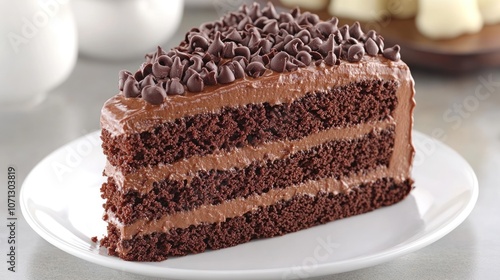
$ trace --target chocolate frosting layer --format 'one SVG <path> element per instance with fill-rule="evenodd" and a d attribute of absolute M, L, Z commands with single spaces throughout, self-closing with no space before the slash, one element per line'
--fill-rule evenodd
<path fill-rule="evenodd" d="M 279 73 L 269 70 L 265 70 L 265 74 L 257 79 L 246 77 L 236 80 L 230 84 L 214 86 L 206 86 L 203 92 L 195 94 L 189 92 L 182 95 L 168 96 L 169 101 L 157 105 L 153 105 L 141 99 L 127 98 L 122 94 L 115 95 L 105 103 L 101 115 L 101 127 L 114 135 L 138 133 L 152 129 L 156 125 L 191 115 L 206 113 L 216 113 L 225 107 L 235 107 L 253 103 L 263 103 L 276 104 L 289 103 L 311 92 L 324 91 L 360 80 L 396 80 L 406 83 L 401 87 L 406 87 L 412 80 L 407 65 L 401 61 L 395 62 L 379 56 L 375 57 L 365 56 L 357 63 L 343 63 L 339 65 L 329 66 L 324 64 L 300 68 L 293 72 Z M 413 92 L 409 91 L 407 96 L 400 96 L 404 98 L 413 98 Z"/>
<path fill-rule="evenodd" d="M 119 190 L 124 193 L 133 190 L 142 193 L 148 193 L 153 187 L 153 183 L 166 179 L 179 180 L 191 180 L 198 170 L 228 170 L 234 168 L 244 168 L 255 162 L 259 162 L 267 160 L 273 160 L 285 158 L 333 140 L 348 140 L 363 137 L 373 131 L 380 131 L 394 124 L 394 119 L 377 123 L 369 123 L 341 129 L 337 128 L 319 132 L 298 140 L 286 141 L 277 141 L 264 144 L 256 147 L 252 146 L 248 146 L 240 148 L 227 152 L 220 151 L 216 153 L 203 156 L 195 156 L 170 164 L 144 167 L 133 173 L 125 174 L 107 162 L 105 169 L 105 175 L 112 177 Z M 394 166 L 388 173 L 390 177 L 397 177 L 406 174 L 402 168 L 407 168 L 404 166 Z"/>
<path fill-rule="evenodd" d="M 335 194 L 348 192 L 353 188 L 363 183 L 373 182 L 383 177 L 386 172 L 385 166 L 364 174 L 352 174 L 352 176 L 338 180 L 331 178 L 327 178 L 315 181 L 310 181 L 283 189 L 272 189 L 267 193 L 260 195 L 254 195 L 245 199 L 236 199 L 224 202 L 217 205 L 204 205 L 196 209 L 190 211 L 180 212 L 170 215 L 166 215 L 157 220 L 149 220 L 141 219 L 129 225 L 124 225 L 115 218 L 112 212 L 107 212 L 107 221 L 114 224 L 121 232 L 121 239 L 130 239 L 137 235 L 146 235 L 155 232 L 167 232 L 173 228 L 186 228 L 192 225 L 206 224 L 222 222 L 229 218 L 240 216 L 261 206 L 267 206 L 275 204 L 281 201 L 287 201 L 298 195 L 308 194 L 314 196 L 321 192 Z"/>

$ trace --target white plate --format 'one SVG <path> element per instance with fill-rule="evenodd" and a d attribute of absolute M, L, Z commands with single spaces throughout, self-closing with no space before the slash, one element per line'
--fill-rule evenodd
<path fill-rule="evenodd" d="M 388 261 L 428 245 L 447 234 L 464 221 L 473 208 L 478 196 L 478 183 L 473 170 L 461 156 L 445 145 L 418 132 L 414 132 L 414 142 L 417 151 L 413 171 L 416 187 L 406 199 L 398 204 L 361 215 L 330 223 L 280 237 L 256 241 L 226 249 L 171 259 L 156 263 L 127 262 L 115 257 L 107 256 L 105 248 L 99 248 L 89 239 L 93 236 L 101 237 L 105 232 L 105 224 L 101 219 L 103 210 L 99 190 L 103 178 L 101 174 L 105 160 L 100 147 L 99 132 L 94 132 L 57 150 L 38 164 L 25 180 L 21 192 L 21 206 L 25 219 L 38 234 L 57 247 L 73 255 L 97 264 L 133 273 L 177 279 L 283 279 L 313 277 L 343 272 L 371 266 Z"/>

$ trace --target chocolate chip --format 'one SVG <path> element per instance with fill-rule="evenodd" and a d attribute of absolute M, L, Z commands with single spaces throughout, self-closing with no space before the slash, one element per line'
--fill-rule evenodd
<path fill-rule="evenodd" d="M 271 19 L 278 19 L 279 17 L 279 16 L 271 2 L 268 2 L 266 7 L 262 9 L 262 14 L 267 17 Z"/>
<path fill-rule="evenodd" d="M 120 91 L 122 91 L 124 86 L 125 81 L 126 81 L 129 76 L 132 76 L 132 73 L 128 71 L 124 70 L 121 70 L 119 73 L 119 84 L 118 86 Z"/>
<path fill-rule="evenodd" d="M 236 44 L 233 42 L 226 42 L 222 52 L 224 58 L 232 58 L 235 56 L 235 52 Z"/>
<path fill-rule="evenodd" d="M 317 38 L 313 38 L 308 45 L 311 49 L 311 50 L 315 51 L 319 50 L 319 49 L 323 43 L 323 42 L 320 38 L 316 37 Z"/>
<path fill-rule="evenodd" d="M 237 42 L 238 43 L 242 41 L 242 38 L 239 32 L 234 28 L 230 29 L 230 32 L 225 35 L 225 39 L 227 39 L 231 41 Z"/>
<path fill-rule="evenodd" d="M 342 44 L 342 43 L 344 39 L 342 33 L 341 34 L 340 30 L 336 30 L 333 34 L 334 34 L 334 38 L 336 43 L 338 44 Z"/>
<path fill-rule="evenodd" d="M 343 52 L 343 47 L 339 45 L 340 46 L 335 46 L 334 51 L 333 53 L 337 56 L 336 57 L 340 59 L 341 58 L 346 56 L 346 52 L 344 50 Z"/>
<path fill-rule="evenodd" d="M 303 29 L 298 25 L 299 24 L 295 21 L 288 23 L 288 25 L 286 29 L 287 29 L 290 34 L 296 34 Z"/>
<path fill-rule="evenodd" d="M 250 39 L 248 43 L 248 47 L 251 48 L 258 48 L 258 46 L 257 46 L 259 42 L 260 38 L 260 36 L 256 35 L 254 34 L 256 33 L 252 33 L 250 37 Z"/>
<path fill-rule="evenodd" d="M 335 29 L 339 29 L 337 28 L 339 21 L 337 17 L 332 17 L 331 19 L 326 22 L 328 22 L 332 24 L 335 28 Z"/>
<path fill-rule="evenodd" d="M 362 37 L 365 37 L 365 41 L 369 38 L 370 38 L 375 41 L 377 37 L 377 35 L 376 31 L 372 30 L 370 30 Z"/>
<path fill-rule="evenodd" d="M 304 29 L 305 30 L 302 30 L 295 35 L 295 37 L 300 39 L 303 43 L 303 44 L 307 45 L 310 41 L 311 39 L 311 35 L 309 31 Z"/>
<path fill-rule="evenodd" d="M 245 57 L 241 56 L 237 56 L 239 57 L 235 57 L 234 56 L 233 61 L 236 61 L 241 64 L 242 67 L 245 68 L 249 61 Z"/>
<path fill-rule="evenodd" d="M 248 47 L 240 46 L 241 47 L 236 47 L 234 50 L 234 55 L 237 56 L 242 56 L 249 60 L 251 55 L 250 49 Z"/>
<path fill-rule="evenodd" d="M 294 38 L 284 46 L 285 51 L 291 55 L 294 56 L 298 53 L 300 48 L 303 46 L 303 42 L 298 38 Z"/>
<path fill-rule="evenodd" d="M 134 98 L 139 96 L 141 92 L 139 85 L 139 84 L 136 79 L 132 76 L 128 76 L 124 83 L 123 89 L 123 93 L 125 97 L 130 98 Z"/>
<path fill-rule="evenodd" d="M 334 35 L 332 34 L 330 34 L 327 40 L 319 47 L 318 51 L 324 56 L 326 56 L 327 55 L 329 51 L 333 51 L 335 46 Z"/>
<path fill-rule="evenodd" d="M 259 45 L 257 46 L 261 48 L 261 52 L 262 54 L 269 53 L 271 50 L 273 44 L 272 43 L 272 42 L 266 39 L 261 39 L 258 44 Z"/>
<path fill-rule="evenodd" d="M 179 78 L 172 78 L 167 84 L 167 94 L 170 95 L 180 95 L 184 94 L 185 90 L 183 85 L 181 83 Z"/>
<path fill-rule="evenodd" d="M 348 50 L 347 57 L 349 62 L 359 62 L 362 58 L 364 55 L 364 49 L 362 44 L 357 44 L 350 46 Z"/>
<path fill-rule="evenodd" d="M 384 48 L 384 38 L 380 36 L 377 36 L 376 40 L 375 38 L 375 41 L 377 44 L 379 48 L 380 52 L 383 52 Z"/>
<path fill-rule="evenodd" d="M 312 57 L 311 56 L 308 52 L 304 51 L 300 51 L 296 56 L 296 59 L 303 63 L 304 65 L 308 66 L 310 65 L 312 61 Z"/>
<path fill-rule="evenodd" d="M 279 29 L 278 26 L 278 22 L 275 20 L 268 22 L 263 28 L 263 32 L 266 33 L 271 33 L 273 34 L 278 33 Z"/>
<path fill-rule="evenodd" d="M 234 73 L 231 70 L 228 66 L 229 65 L 224 65 L 219 68 L 220 70 L 219 74 L 217 77 L 217 82 L 221 84 L 227 84 L 233 82 L 235 79 Z"/>
<path fill-rule="evenodd" d="M 192 63 L 190 67 L 188 68 L 190 68 L 196 71 L 196 72 L 200 72 L 204 64 L 202 58 L 198 56 L 192 56 L 190 60 Z"/>
<path fill-rule="evenodd" d="M 173 61 L 170 57 L 166 55 L 162 55 L 157 58 L 157 62 L 161 65 L 164 66 L 168 66 L 170 67 L 172 65 Z"/>
<path fill-rule="evenodd" d="M 165 78 L 169 75 L 170 71 L 170 68 L 171 67 L 162 65 L 158 62 L 158 61 L 154 63 L 152 67 L 152 72 L 155 77 L 160 78 Z"/>
<path fill-rule="evenodd" d="M 252 62 L 247 65 L 246 70 L 247 74 L 252 77 L 256 78 L 264 74 L 266 70 L 266 68 L 262 63 L 258 62 Z"/>
<path fill-rule="evenodd" d="M 260 5 L 257 3 L 255 1 L 250 9 L 250 12 L 247 14 L 249 15 L 251 19 L 255 21 L 258 18 L 262 16 L 262 13 L 260 9 Z"/>
<path fill-rule="evenodd" d="M 199 92 L 203 91 L 204 87 L 204 83 L 202 78 L 201 77 L 198 73 L 194 73 L 194 74 L 190 76 L 190 77 L 187 81 L 186 85 L 189 91 L 192 92 Z"/>
<path fill-rule="evenodd" d="M 158 105 L 163 103 L 166 96 L 166 93 L 163 87 L 158 86 L 154 85 L 155 86 L 147 85 L 149 86 L 144 87 L 141 92 L 142 96 L 143 99 L 147 102 L 153 105 Z"/>
<path fill-rule="evenodd" d="M 292 35 L 291 34 L 287 34 L 283 39 L 283 41 L 285 45 L 287 44 L 294 39 L 296 38 Z"/>
<path fill-rule="evenodd" d="M 239 62 L 233 60 L 232 65 L 234 69 L 234 75 L 235 79 L 239 79 L 244 77 L 245 75 L 245 71 L 243 67 Z"/>
<path fill-rule="evenodd" d="M 192 49 L 200 48 L 204 50 L 207 50 L 209 46 L 208 40 L 205 38 L 199 35 L 194 35 L 196 36 L 191 37 L 190 41 L 190 45 Z"/>
<path fill-rule="evenodd" d="M 217 83 L 217 72 L 215 71 L 209 71 L 203 78 L 204 84 L 207 85 L 216 85 Z"/>
<path fill-rule="evenodd" d="M 290 13 L 291 14 L 293 18 L 298 18 L 301 14 L 300 8 L 298 6 L 291 10 Z"/>
<path fill-rule="evenodd" d="M 365 49 L 367 53 L 371 56 L 375 56 L 378 54 L 379 50 L 379 48 L 375 42 L 372 38 L 368 38 L 365 43 Z"/>
<path fill-rule="evenodd" d="M 207 50 L 207 52 L 213 55 L 219 55 L 222 51 L 224 47 L 224 44 L 221 39 L 221 34 L 218 30 L 218 32 L 216 32 L 215 37 L 213 41 L 210 45 Z"/>
<path fill-rule="evenodd" d="M 175 57 L 170 70 L 170 78 L 182 78 L 183 72 L 183 68 L 184 68 L 182 63 L 180 57 L 177 56 Z"/>
<path fill-rule="evenodd" d="M 294 19 L 292 15 L 288 13 L 281 13 L 279 16 L 279 23 L 285 23 L 294 21 Z"/>
<path fill-rule="evenodd" d="M 164 50 L 159 46 L 157 46 L 157 50 L 155 54 L 155 58 L 157 58 L 161 56 L 166 54 Z"/>
<path fill-rule="evenodd" d="M 254 21 L 254 25 L 259 28 L 263 28 L 268 20 L 270 19 L 266 18 L 268 17 L 262 16 L 260 17 Z"/>
<path fill-rule="evenodd" d="M 144 77 L 141 70 L 138 70 L 134 75 L 135 80 L 137 81 L 141 81 Z"/>
<path fill-rule="evenodd" d="M 273 71 L 279 72 L 283 72 L 286 70 L 286 66 L 289 59 L 289 54 L 283 51 L 282 51 L 278 53 L 271 59 L 270 66 Z"/>
<path fill-rule="evenodd" d="M 181 81 L 182 81 L 183 84 L 186 84 L 189 78 L 193 75 L 198 73 L 198 72 L 191 68 L 188 68 L 185 72 Z"/>
<path fill-rule="evenodd" d="M 319 52 L 315 51 L 313 51 L 309 52 L 309 53 L 314 60 L 322 60 L 323 58 L 323 57 Z"/>
<path fill-rule="evenodd" d="M 245 26 L 246 25 L 250 23 L 251 23 L 251 19 L 247 16 L 248 17 L 245 17 L 239 22 L 237 26 L 237 30 L 244 30 Z"/>
<path fill-rule="evenodd" d="M 362 38 L 363 34 L 363 32 L 361 28 L 360 24 L 357 20 L 349 29 L 349 32 L 350 36 L 356 39 L 358 39 Z"/>
<path fill-rule="evenodd" d="M 306 45 L 305 45 L 301 47 L 300 50 L 301 51 L 311 52 L 312 51 L 310 47 Z"/>
<path fill-rule="evenodd" d="M 143 88 L 149 85 L 151 86 L 156 85 L 156 83 L 154 79 L 153 75 L 149 74 L 151 75 L 146 76 L 139 84 L 141 89 L 142 88 Z"/>
<path fill-rule="evenodd" d="M 189 60 L 191 58 L 192 54 L 186 52 L 178 51 L 180 50 L 175 50 L 175 55 L 181 59 L 182 60 Z"/>
<path fill-rule="evenodd" d="M 281 42 L 276 43 L 273 48 L 274 49 L 278 51 L 282 51 L 284 48 L 285 42 L 283 41 L 279 41 Z"/>
<path fill-rule="evenodd" d="M 339 29 L 340 33 L 342 36 L 343 40 L 347 40 L 351 37 L 349 31 L 349 26 L 347 25 L 345 25 L 340 28 Z"/>
<path fill-rule="evenodd" d="M 205 53 L 202 57 L 202 59 L 205 64 L 209 62 L 212 62 L 218 57 L 209 53 Z"/>
<path fill-rule="evenodd" d="M 307 12 L 302 13 L 302 14 L 298 19 L 298 23 L 301 25 L 314 25 L 320 21 L 319 16 L 306 11 Z"/>
<path fill-rule="evenodd" d="M 320 33 L 326 38 L 336 30 L 336 26 L 328 22 L 320 22 L 315 25 L 315 26 Z"/>
<path fill-rule="evenodd" d="M 250 62 L 259 62 L 265 64 L 263 60 L 263 57 L 259 55 L 254 55 L 253 57 L 252 55 Z"/>
<path fill-rule="evenodd" d="M 324 60 L 325 64 L 330 65 L 328 66 L 332 66 L 336 64 L 337 60 L 337 58 L 333 51 L 329 51 L 327 55 Z"/>
<path fill-rule="evenodd" d="M 358 40 L 352 37 L 350 38 L 347 40 L 346 39 L 345 45 L 352 46 L 350 45 L 358 44 L 359 42 Z"/>
<path fill-rule="evenodd" d="M 383 56 L 393 61 L 399 61 L 401 57 L 400 52 L 400 46 L 398 45 L 396 45 L 391 48 L 388 48 L 383 51 Z"/>

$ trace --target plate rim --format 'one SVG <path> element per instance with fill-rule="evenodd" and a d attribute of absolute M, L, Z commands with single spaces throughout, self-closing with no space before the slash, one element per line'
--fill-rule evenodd
<path fill-rule="evenodd" d="M 291 267 L 256 269 L 215 270 L 199 269 L 194 270 L 182 268 L 178 268 L 154 266 L 148 266 L 148 270 L 143 270 L 145 262 L 127 262 L 116 257 L 100 255 L 81 250 L 66 240 L 59 238 L 47 230 L 34 218 L 28 209 L 26 190 L 30 188 L 24 186 L 30 182 L 35 170 L 66 148 L 90 136 L 100 133 L 100 129 L 80 137 L 58 148 L 49 154 L 36 164 L 23 181 L 20 193 L 19 203 L 23 217 L 33 230 L 44 239 L 54 246 L 63 251 L 84 260 L 106 267 L 141 275 L 157 277 L 161 276 L 176 279 L 245 279 L 259 277 L 259 279 L 276 279 L 290 271 Z M 432 139 L 440 149 L 444 149 L 459 159 L 471 177 L 470 193 L 469 200 L 457 212 L 452 219 L 448 219 L 433 230 L 418 238 L 404 245 L 399 244 L 373 254 L 330 263 L 320 264 L 314 267 L 314 271 L 307 276 L 315 277 L 346 272 L 369 267 L 386 262 L 418 250 L 431 244 L 445 236 L 459 226 L 472 212 L 479 196 L 479 186 L 477 177 L 473 169 L 467 161 L 456 151 L 439 140 L 412 129 L 413 138 Z M 123 266 L 124 262 L 128 265 Z"/>

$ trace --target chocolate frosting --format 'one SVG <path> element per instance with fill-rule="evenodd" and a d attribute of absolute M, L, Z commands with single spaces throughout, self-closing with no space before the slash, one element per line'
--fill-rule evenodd
<path fill-rule="evenodd" d="M 217 205 L 203 205 L 191 211 L 178 212 L 170 215 L 166 215 L 159 219 L 155 220 L 138 219 L 133 223 L 129 225 L 124 225 L 110 212 L 106 213 L 107 221 L 114 224 L 121 232 L 121 239 L 130 239 L 137 235 L 146 235 L 155 232 L 167 232 L 174 228 L 185 228 L 195 225 L 223 222 L 227 219 L 240 216 L 248 212 L 253 211 L 262 206 L 267 206 L 275 204 L 281 201 L 286 201 L 291 199 L 295 196 L 305 194 L 314 196 L 320 193 L 331 193 L 335 194 L 348 192 L 353 188 L 363 183 L 368 183 L 373 182 L 382 177 L 385 173 L 386 168 L 382 167 L 367 173 L 356 174 L 338 179 L 331 178 L 327 178 L 315 181 L 309 181 L 282 189 L 272 189 L 266 193 L 259 195 L 254 195 L 247 198 L 242 198 L 230 200 Z"/>
<path fill-rule="evenodd" d="M 179 94 L 184 88 L 180 83 L 180 79 L 171 79 L 167 84 L 168 101 L 158 105 L 153 105 L 141 99 L 133 98 L 127 98 L 121 94 L 114 96 L 105 103 L 101 115 L 101 127 L 114 135 L 133 133 L 139 133 L 151 129 L 156 125 L 187 116 L 204 113 L 216 113 L 225 107 L 231 107 L 244 106 L 250 103 L 263 103 L 276 104 L 289 103 L 309 93 L 319 91 L 327 91 L 331 88 L 346 85 L 354 81 L 362 79 L 371 80 L 397 80 L 402 82 L 401 87 L 407 87 L 413 82 L 407 65 L 401 61 L 394 62 L 381 56 L 372 57 L 364 55 L 361 61 L 354 63 L 346 62 L 330 66 L 323 63 L 318 66 L 312 65 L 298 69 L 292 72 L 280 73 L 258 66 L 262 64 L 252 62 L 247 65 L 256 67 L 251 71 L 262 72 L 261 76 L 257 80 L 247 76 L 228 84 L 212 86 L 205 85 L 203 92 L 199 93 L 186 92 Z M 413 92 L 406 92 L 407 96 L 402 96 L 397 98 L 413 98 Z M 332 62 L 335 57 L 332 52 Z"/>
<path fill-rule="evenodd" d="M 229 14 L 216 21 L 203 24 L 198 28 L 194 28 L 186 34 L 184 41 L 167 53 L 160 46 L 155 53 L 146 54 L 146 60 L 134 75 L 127 71 L 121 71 L 119 75 L 119 89 L 126 98 L 141 98 L 153 105 L 159 105 L 158 98 L 151 98 L 144 95 L 142 89 L 147 86 L 164 88 L 168 94 L 202 93 L 207 85 L 227 84 L 246 77 L 258 78 L 266 73 L 265 69 L 281 73 L 295 71 L 300 68 L 308 67 L 313 61 L 315 65 L 333 65 L 345 62 L 360 62 L 366 53 L 372 56 L 382 55 L 393 61 L 400 60 L 399 46 L 383 50 L 383 39 L 372 30 L 364 34 L 358 22 L 351 26 L 345 25 L 338 28 L 338 18 L 333 18 L 328 21 L 320 21 L 318 17 L 308 12 L 303 13 L 297 8 L 288 13 L 278 14 L 270 3 L 262 8 L 255 2 L 252 6 L 243 5 L 238 11 Z M 178 79 L 184 90 L 179 90 L 177 83 L 174 89 L 167 88 L 172 79 Z M 170 98 L 164 98 L 161 102 L 168 102 Z M 241 64 L 234 68 L 236 60 Z M 150 93 L 162 91 L 150 89 Z"/>

